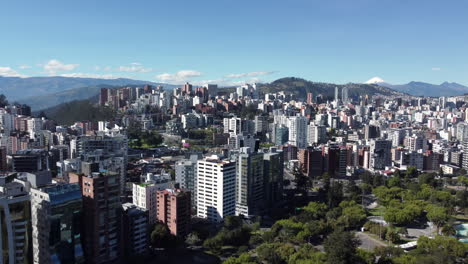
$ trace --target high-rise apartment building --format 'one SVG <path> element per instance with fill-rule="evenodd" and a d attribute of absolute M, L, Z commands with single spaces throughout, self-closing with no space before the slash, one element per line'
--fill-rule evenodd
<path fill-rule="evenodd" d="M 195 204 L 196 194 L 196 190 L 195 186 L 196 182 L 196 160 L 189 159 L 191 160 L 183 160 L 176 162 L 175 167 L 175 179 L 180 188 L 183 189 L 189 190 L 191 194 L 191 201 L 194 206 Z"/>
<path fill-rule="evenodd" d="M 298 160 L 304 174 L 305 175 L 311 178 L 319 177 L 323 174 L 324 170 L 324 158 L 322 154 L 322 150 L 311 147 L 304 149 L 300 149 L 298 152 Z"/>
<path fill-rule="evenodd" d="M 28 263 L 33 263 L 32 248 L 33 245 L 32 240 L 31 212 L 30 195 L 23 184 L 14 180 L 10 175 L 0 175 L 0 226 L 1 234 L 0 238 L 2 242 L 0 249 L 1 257 L 0 261 L 5 264 Z"/>
<path fill-rule="evenodd" d="M 456 129 L 456 138 L 461 142 L 468 141 L 468 123 L 464 122 L 461 122 L 457 124 Z"/>
<path fill-rule="evenodd" d="M 307 118 L 303 116 L 297 115 L 298 116 L 290 117 L 288 120 L 289 136 L 289 142 L 290 144 L 298 147 L 299 148 L 303 148 L 307 146 L 307 130 L 308 120 Z"/>
<path fill-rule="evenodd" d="M 308 124 L 307 139 L 307 143 L 310 145 L 327 142 L 326 141 L 327 139 L 326 128 L 325 126 L 310 124 L 309 126 Z"/>
<path fill-rule="evenodd" d="M 342 92 L 342 102 L 344 103 L 348 103 L 349 99 L 349 88 L 347 87 L 343 87 Z"/>
<path fill-rule="evenodd" d="M 166 189 L 157 192 L 157 220 L 167 225 L 170 231 L 173 235 L 181 237 L 185 237 L 190 231 L 191 215 L 191 197 L 190 192 L 187 192 L 180 189 Z"/>
<path fill-rule="evenodd" d="M 124 247 L 125 259 L 127 263 L 131 263 L 135 257 L 144 255 L 148 252 L 149 244 L 149 240 L 150 226 L 148 222 L 148 212 L 146 209 L 140 208 L 135 205 L 131 203 L 122 204 L 122 227 L 124 242 Z"/>
<path fill-rule="evenodd" d="M 155 224 L 157 220 L 156 216 L 157 214 L 157 191 L 159 190 L 159 186 L 155 184 L 147 183 L 132 183 L 132 194 L 133 204 L 148 211 L 148 215 L 149 219 L 148 220 L 151 225 Z"/>
<path fill-rule="evenodd" d="M 235 190 L 236 168 L 236 162 L 233 161 L 223 160 L 217 156 L 211 156 L 198 161 L 197 166 L 196 189 L 197 187 L 197 217 L 204 218 L 212 222 L 221 222 L 224 217 L 235 214 Z"/>
<path fill-rule="evenodd" d="M 128 155 L 128 141 L 126 136 L 118 134 L 113 136 L 104 135 L 92 136 L 82 136 L 78 138 L 76 146 L 76 153 L 78 158 L 85 162 L 99 163 L 100 169 L 115 172 L 119 174 L 119 178 L 120 194 L 122 195 L 124 191 L 126 179 Z"/>
<path fill-rule="evenodd" d="M 268 152 L 265 152 L 263 156 L 264 162 L 263 168 L 264 170 L 263 174 L 264 194 L 264 200 L 266 209 L 270 210 L 275 207 L 275 205 L 283 199 L 283 190 L 284 168 L 284 156 L 283 152 L 275 147 L 271 147 Z"/>
<path fill-rule="evenodd" d="M 255 153 L 251 148 L 240 148 L 239 155 L 237 160 L 236 195 L 236 215 L 253 216 L 262 214 L 264 210 L 264 182 L 263 153 Z"/>
<path fill-rule="evenodd" d="M 36 189 L 31 187 L 32 234 L 33 242 L 33 262 L 38 264 L 49 263 L 84 263 L 84 258 L 81 238 L 82 204 L 82 195 L 78 184 L 56 184 Z"/>
<path fill-rule="evenodd" d="M 122 256 L 121 245 L 121 212 L 122 208 L 120 200 L 120 183 L 118 173 L 109 172 L 105 173 L 93 173 L 90 175 L 81 175 L 70 173 L 70 183 L 79 183 L 83 198 L 83 236 L 82 238 L 86 263 L 93 263 L 93 264 L 114 262 L 119 263 Z"/>
<path fill-rule="evenodd" d="M 385 169 L 386 166 L 390 166 L 391 164 L 391 151 L 392 141 L 388 140 L 379 139 L 375 139 L 370 141 L 370 154 L 369 167 L 376 170 L 380 170 Z"/>
<path fill-rule="evenodd" d="M 47 151 L 42 149 L 26 149 L 24 150 L 19 150 L 16 154 L 12 155 L 13 170 L 17 172 L 32 172 L 49 170 L 49 156 Z"/>
<path fill-rule="evenodd" d="M 283 126 L 277 126 L 276 124 L 275 129 L 275 134 L 274 141 L 275 145 L 280 146 L 285 144 L 288 142 L 289 134 L 289 130 L 287 127 Z"/>

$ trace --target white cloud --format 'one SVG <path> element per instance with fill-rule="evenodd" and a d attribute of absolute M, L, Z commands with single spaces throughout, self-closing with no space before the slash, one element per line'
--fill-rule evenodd
<path fill-rule="evenodd" d="M 22 69 L 28 69 L 32 67 L 28 65 L 27 65 L 20 65 L 19 68 Z"/>
<path fill-rule="evenodd" d="M 121 66 L 117 68 L 117 71 L 122 72 L 132 72 L 147 73 L 153 71 L 153 69 L 151 68 L 146 68 L 140 65 L 137 65 L 132 63 L 132 66 Z"/>
<path fill-rule="evenodd" d="M 191 70 L 182 70 L 173 74 L 169 73 L 163 73 L 155 76 L 156 79 L 163 82 L 174 83 L 179 84 L 188 81 L 192 78 L 198 77 L 202 75 L 202 73 L 197 71 Z"/>
<path fill-rule="evenodd" d="M 129 64 L 133 65 L 143 65 L 141 63 L 137 62 L 134 62 Z"/>
<path fill-rule="evenodd" d="M 0 76 L 9 77 L 28 77 L 19 73 L 15 70 L 10 67 L 0 67 Z"/>
<path fill-rule="evenodd" d="M 79 64 L 64 64 L 61 62 L 55 59 L 51 59 L 53 60 L 49 60 L 43 67 L 46 72 L 50 74 L 48 75 L 54 75 L 58 72 L 65 71 L 69 71 L 73 70 L 79 66 Z"/>
<path fill-rule="evenodd" d="M 235 78 L 233 79 L 248 77 L 254 77 L 268 75 L 276 73 L 276 71 L 267 71 L 263 72 L 251 72 L 245 73 L 233 74 L 229 74 L 224 77 L 226 78 Z"/>
<path fill-rule="evenodd" d="M 83 78 L 88 78 L 107 79 L 112 79 L 123 78 L 127 78 L 123 76 L 117 76 L 110 74 L 102 74 L 84 73 L 69 73 L 67 74 L 61 74 L 60 76 L 64 77 Z"/>
<path fill-rule="evenodd" d="M 247 83 L 251 84 L 254 83 L 260 83 L 264 82 L 264 81 L 258 78 L 251 78 L 242 80 L 238 80 L 234 81 L 235 80 L 227 79 L 223 78 L 223 79 L 203 80 L 196 81 L 192 82 L 192 84 L 201 86 L 207 84 L 216 84 L 221 87 L 235 86 L 239 86 L 243 85 Z"/>
<path fill-rule="evenodd" d="M 442 69 L 439 67 L 434 67 L 433 66 L 432 71 L 439 71 Z"/>

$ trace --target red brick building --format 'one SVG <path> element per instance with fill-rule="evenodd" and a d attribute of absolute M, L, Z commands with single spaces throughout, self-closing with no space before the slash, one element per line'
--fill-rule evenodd
<path fill-rule="evenodd" d="M 190 192 L 179 190 L 181 189 L 165 189 L 157 192 L 157 219 L 161 222 L 166 224 L 172 234 L 177 236 L 182 237 L 186 236 L 190 231 L 191 213 L 191 197 Z"/>

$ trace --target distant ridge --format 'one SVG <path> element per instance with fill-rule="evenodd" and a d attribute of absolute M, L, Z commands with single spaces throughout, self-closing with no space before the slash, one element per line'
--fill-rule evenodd
<path fill-rule="evenodd" d="M 285 91 L 295 94 L 301 99 L 305 99 L 309 91 L 315 96 L 321 94 L 326 97 L 333 98 L 335 91 L 335 87 L 339 88 L 341 99 L 341 90 L 345 87 L 349 88 L 349 96 L 353 97 L 378 94 L 383 95 L 390 95 L 401 96 L 405 95 L 404 93 L 385 87 L 374 84 L 361 84 L 357 83 L 339 84 L 315 82 L 309 81 L 301 78 L 293 77 L 285 77 L 287 78 L 282 78 L 267 84 L 259 84 L 258 86 L 262 92 L 267 93 Z"/>
<path fill-rule="evenodd" d="M 376 83 L 380 86 L 387 87 L 399 91 L 407 93 L 411 95 L 418 96 L 431 96 L 435 97 L 446 96 L 453 96 L 462 95 L 468 93 L 468 87 L 454 82 L 444 82 L 438 85 L 429 83 L 412 81 L 406 84 L 398 85 L 394 85 L 386 83 Z"/>
<path fill-rule="evenodd" d="M 105 85 L 117 86 L 134 85 L 140 85 L 151 84 L 156 85 L 161 84 L 147 81 L 136 80 L 123 78 L 113 79 L 86 78 L 70 77 L 62 77 L 58 76 L 52 77 L 31 77 L 27 78 L 13 77 L 0 77 L 0 93 L 5 95 L 12 101 L 23 99 L 30 97 L 49 95 L 67 90 L 92 86 Z"/>

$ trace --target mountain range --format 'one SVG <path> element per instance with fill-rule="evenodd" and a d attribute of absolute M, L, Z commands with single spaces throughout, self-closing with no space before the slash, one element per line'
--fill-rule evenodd
<path fill-rule="evenodd" d="M 121 78 L 117 79 L 80 78 L 68 77 L 31 77 L 27 78 L 11 77 L 0 77 L 0 94 L 5 94 L 9 101 L 22 103 L 30 105 L 34 111 L 45 109 L 76 100 L 83 100 L 96 96 L 103 87 L 109 88 L 127 86 L 142 86 L 146 84 L 157 85 L 162 85 L 167 89 L 172 89 L 180 86 L 176 85 Z M 439 85 L 432 84 L 421 82 L 412 82 L 400 85 L 395 85 L 387 83 L 380 78 L 376 77 L 363 84 L 353 83 L 339 85 L 330 83 L 314 82 L 299 78 L 293 77 L 285 77 L 269 83 L 258 84 L 259 89 L 263 92 L 272 92 L 287 91 L 296 94 L 299 98 L 304 99 L 307 93 L 311 91 L 314 95 L 321 94 L 327 97 L 334 97 L 335 86 L 341 90 L 344 86 L 349 88 L 349 96 L 354 97 L 360 95 L 372 95 L 376 94 L 389 95 L 401 95 L 408 94 L 418 96 L 422 95 L 429 96 L 447 96 L 460 95 L 468 93 L 468 87 L 455 83 L 445 82 Z M 234 88 L 225 88 L 224 92 L 233 92 Z"/>
<path fill-rule="evenodd" d="M 98 94 L 100 89 L 105 87 L 140 86 L 148 84 L 155 85 L 162 85 L 170 89 L 177 86 L 160 83 L 122 78 L 116 79 L 82 78 L 53 76 L 55 77 L 31 77 L 27 78 L 13 77 L 4 77 L 0 76 L 0 94 L 4 94 L 9 101 L 27 104 L 31 106 L 34 111 L 52 107 L 59 104 L 76 100 L 86 99 L 94 96 Z"/>
<path fill-rule="evenodd" d="M 375 84 L 381 86 L 390 88 L 399 91 L 412 95 L 417 96 L 432 96 L 436 97 L 445 96 L 455 96 L 462 95 L 468 93 L 468 87 L 455 82 L 444 82 L 438 85 L 423 82 L 419 82 L 413 81 L 406 84 L 400 84 L 398 85 L 390 84 L 378 77 L 374 77 L 365 83 L 371 84 Z"/>
<path fill-rule="evenodd" d="M 341 92 L 344 87 L 348 88 L 348 93 L 349 97 L 355 97 L 369 95 L 369 96 L 378 94 L 385 95 L 404 96 L 404 93 L 386 87 L 373 84 L 363 84 L 357 83 L 339 84 L 316 82 L 309 81 L 301 78 L 293 77 L 285 77 L 269 83 L 257 85 L 261 92 L 266 93 L 271 93 L 283 91 L 295 94 L 300 99 L 304 99 L 307 97 L 307 93 L 311 93 L 315 96 L 321 93 L 324 97 L 333 98 L 335 94 L 335 88 L 338 87 L 339 95 L 341 99 Z"/>

